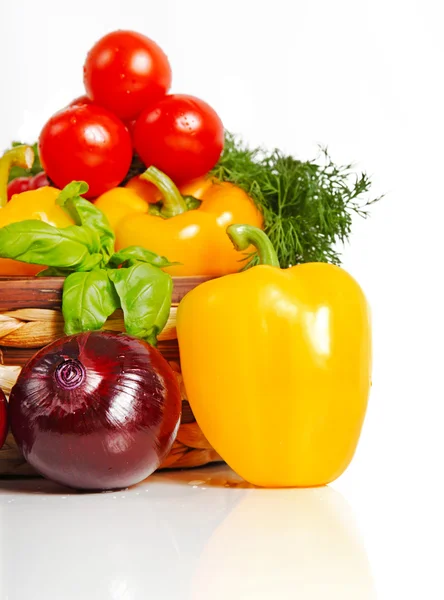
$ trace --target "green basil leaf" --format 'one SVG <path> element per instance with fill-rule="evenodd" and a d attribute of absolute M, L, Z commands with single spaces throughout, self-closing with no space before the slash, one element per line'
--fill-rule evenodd
<path fill-rule="evenodd" d="M 86 193 L 90 189 L 87 183 L 83 181 L 73 181 L 66 185 L 60 193 L 57 199 L 58 204 L 63 207 L 68 200 Z M 75 221 L 76 219 L 76 215 L 71 215 Z"/>
<path fill-rule="evenodd" d="M 50 267 L 36 274 L 36 277 L 66 277 L 74 271 L 71 269 L 60 269 L 56 267 Z"/>
<path fill-rule="evenodd" d="M 180 263 L 172 263 L 165 257 L 139 246 L 130 246 L 112 255 L 110 260 L 108 266 L 114 268 L 118 267 L 127 262 L 129 267 L 133 265 L 137 262 L 143 262 L 151 264 L 160 268 L 169 267 Z"/>
<path fill-rule="evenodd" d="M 102 268 L 88 272 L 78 272 L 70 274 L 64 282 L 62 309 L 65 322 L 65 333 L 69 335 L 102 328 L 109 316 L 120 307 L 120 302 L 113 285 L 108 276 L 108 272 Z"/>
<path fill-rule="evenodd" d="M 131 335 L 144 339 L 153 345 L 157 345 L 157 336 L 164 329 L 170 313 L 172 292 L 172 278 L 168 274 L 151 264 L 139 262 L 128 268 L 123 268 L 108 272 L 118 294 L 123 311 L 126 331 Z"/>
<path fill-rule="evenodd" d="M 115 237 L 107 218 L 104 213 L 89 201 L 80 196 L 88 191 L 88 186 L 85 182 L 79 181 L 73 181 L 62 190 L 56 202 L 65 209 L 77 225 L 93 230 L 98 236 L 101 245 L 94 251 L 98 252 L 101 251 L 108 261 L 114 250 Z"/>
<path fill-rule="evenodd" d="M 42 221 L 34 220 L 27 220 L 7 225 L 0 229 L 0 257 L 14 259 L 33 264 L 38 264 L 65 269 L 84 270 L 88 268 L 92 268 L 102 260 L 101 255 L 90 252 L 96 248 L 96 241 L 92 232 L 81 227 L 75 226 L 59 229 Z"/>

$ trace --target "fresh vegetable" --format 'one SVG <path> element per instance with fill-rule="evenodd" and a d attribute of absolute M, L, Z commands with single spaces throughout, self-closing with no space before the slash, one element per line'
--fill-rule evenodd
<path fill-rule="evenodd" d="M 124 217 L 134 214 L 143 214 L 148 212 L 148 207 L 147 203 L 136 190 L 131 187 L 117 187 L 106 192 L 97 198 L 94 203 L 97 208 L 103 211 L 106 216 L 113 231 L 115 231 L 117 227 Z M 154 184 L 153 188 L 158 191 Z"/>
<path fill-rule="evenodd" d="M 124 187 L 133 191 L 142 199 L 147 203 L 158 203 L 162 199 L 162 195 L 160 191 L 154 184 L 147 180 L 142 178 L 140 175 L 147 169 L 143 166 L 138 175 L 132 177 L 126 182 Z"/>
<path fill-rule="evenodd" d="M 165 255 L 175 263 L 164 270 L 175 276 L 196 275 L 217 276 L 237 271 L 242 267 L 242 255 L 235 251 L 226 234 L 226 226 L 240 220 L 260 227 L 262 223 L 262 216 L 244 191 L 229 183 L 207 182 L 195 182 L 183 188 L 201 195 L 202 201 L 190 196 L 182 196 L 175 184 L 163 173 L 151 166 L 141 177 L 156 185 L 164 198 L 159 204 L 148 204 L 131 189 L 123 188 L 118 192 L 105 194 L 96 201 L 95 206 L 101 209 L 115 226 L 116 238 L 116 249 L 120 249 L 133 244 L 147 248 L 159 254 Z"/>
<path fill-rule="evenodd" d="M 8 430 L 8 407 L 6 398 L 4 392 L 0 387 L 0 449 L 2 448 L 6 438 Z"/>
<path fill-rule="evenodd" d="M 153 183 L 142 176 L 146 169 L 144 167 L 139 170 L 138 174 L 132 177 L 125 183 L 124 187 L 134 191 L 142 199 L 147 203 L 154 204 L 159 203 L 162 199 L 162 192 Z M 181 194 L 186 197 L 192 197 L 199 200 L 203 200 L 209 190 L 217 183 L 219 189 L 228 190 L 232 184 L 220 187 L 221 182 L 214 177 L 207 176 L 203 176 L 179 185 L 178 188 Z M 240 192 L 241 197 L 245 197 L 245 193 Z"/>
<path fill-rule="evenodd" d="M 17 223 L 30 220 L 33 222 L 39 221 L 52 226 L 64 228 L 73 224 L 72 218 L 56 203 L 61 190 L 47 186 L 35 190 L 31 190 L 14 195 L 5 207 L 0 210 L 0 227 L 4 227 L 12 223 Z"/>
<path fill-rule="evenodd" d="M 278 150 L 267 152 L 261 148 L 249 149 L 241 140 L 227 133 L 223 155 L 218 164 L 212 171 L 212 175 L 223 181 L 231 182 L 245 190 L 253 199 L 264 216 L 265 224 L 264 229 L 276 250 L 281 268 L 297 264 L 318 261 L 340 264 L 339 244 L 347 241 L 351 231 L 353 215 L 367 217 L 369 205 L 379 200 L 367 198 L 371 183 L 366 173 L 354 174 L 352 165 L 340 166 L 333 163 L 325 150 L 317 161 L 301 161 Z"/>
<path fill-rule="evenodd" d="M 10 396 L 10 422 L 13 435 L 26 460 L 42 475 L 61 484 L 83 490 L 104 490 L 124 488 L 142 481 L 156 469 L 171 449 L 180 422 L 181 404 L 180 393 L 175 375 L 168 363 L 156 349 L 144 342 L 124 334 L 109 332 L 93 332 L 62 338 L 38 352 L 22 370 Z"/>
<path fill-rule="evenodd" d="M 26 145 L 13 145 L 13 147 L 5 152 L 0 161 L 0 208 L 5 207 L 8 201 L 7 186 L 10 179 L 10 171 L 14 168 L 18 168 L 22 170 L 27 170 L 32 167 L 34 160 L 34 152 L 32 148 Z"/>
<path fill-rule="evenodd" d="M 126 331 L 155 345 L 158 335 L 166 324 L 170 311 L 172 288 L 172 277 L 160 269 L 172 265 L 167 259 L 144 248 L 130 247 L 114 252 L 114 235 L 104 214 L 91 203 L 81 196 L 89 190 L 86 182 L 71 182 L 61 193 L 49 187 L 15 196 L 1 212 L 0 216 L 25 194 L 55 193 L 56 209 L 64 215 L 68 225 L 74 221 L 75 225 L 57 227 L 47 222 L 32 220 L 13 222 L 0 228 L 0 257 L 49 267 L 38 275 L 65 276 L 62 307 L 65 324 L 65 331 L 68 335 L 85 331 L 101 329 L 110 315 L 119 308 L 123 308 Z"/>
<path fill-rule="evenodd" d="M 51 187 L 45 187 L 16 194 L 5 204 L 8 195 L 7 184 L 10 169 L 12 165 L 28 168 L 34 160 L 32 147 L 24 145 L 14 147 L 3 155 L 0 160 L 0 228 L 26 220 L 31 220 L 31 222 L 42 221 L 56 227 L 67 227 L 73 224 L 71 217 L 57 204 L 57 199 L 61 191 Z M 5 276 L 32 276 L 42 270 L 41 266 L 20 262 L 21 256 L 17 253 L 14 260 L 7 258 L 0 258 L 0 275 Z M 0 252 L 0 256 L 5 256 L 9 253 L 9 248 L 3 248 L 4 252 Z"/>
<path fill-rule="evenodd" d="M 36 143 L 32 146 L 33 154 L 33 161 L 28 165 L 24 163 L 21 167 L 17 164 L 11 166 L 9 170 L 8 178 L 8 182 L 11 182 L 17 178 L 26 177 L 26 178 L 35 176 L 43 171 L 39 157 L 38 150 L 38 144 Z M 18 146 L 26 146 L 28 145 L 21 142 L 13 141 L 11 147 L 4 153 L 8 152 Z"/>
<path fill-rule="evenodd" d="M 145 214 L 153 210 L 156 215 L 161 205 L 163 196 L 161 189 L 142 175 L 133 176 L 123 187 L 115 188 L 103 194 L 93 202 L 106 215 L 114 231 L 125 216 L 138 213 Z M 194 202 L 195 200 L 206 201 L 206 206 L 210 206 L 209 200 L 211 199 L 213 205 L 215 199 L 225 200 L 221 207 L 224 213 L 228 206 L 236 207 L 238 199 L 240 207 L 246 204 L 247 196 L 243 190 L 228 183 L 223 183 L 211 177 L 202 177 L 178 186 L 178 190 L 188 203 L 187 208 L 200 206 L 199 202 Z M 249 200 L 247 206 L 251 209 L 251 200 Z M 157 204 L 157 207 L 150 207 L 149 204 Z"/>
<path fill-rule="evenodd" d="M 300 161 L 277 150 L 269 152 L 261 148 L 249 149 L 241 139 L 227 132 L 223 154 L 208 176 L 191 182 L 189 191 L 186 184 L 179 184 L 180 191 L 185 195 L 200 197 L 192 188 L 214 178 L 233 183 L 248 193 L 264 216 L 264 229 L 276 249 L 281 267 L 316 261 L 341 264 L 341 244 L 346 243 L 350 235 L 354 216 L 367 217 L 372 204 L 381 199 L 368 197 L 372 180 L 364 173 L 355 172 L 352 165 L 337 165 L 324 149 L 315 161 Z M 136 155 L 133 160 L 131 172 L 124 183 L 149 203 L 158 202 L 159 196 L 154 186 L 140 178 L 145 168 Z M 248 264 L 253 265 L 258 261 L 254 254 Z"/>
<path fill-rule="evenodd" d="M 256 245 L 260 264 L 243 272 L 206 282 L 189 292 L 178 306 L 177 327 L 182 372 L 189 402 L 198 423 L 207 439 L 226 462 L 248 482 L 261 486 L 316 486 L 330 483 L 343 472 L 353 457 L 365 415 L 371 380 L 371 335 L 369 310 L 364 294 L 355 280 L 339 266 L 323 263 L 312 263 L 281 270 L 276 253 L 264 232 L 248 225 L 231 225 L 228 233 L 238 251 Z"/>
<path fill-rule="evenodd" d="M 182 183 L 204 175 L 215 166 L 221 154 L 224 143 L 224 130 L 222 122 L 216 112 L 205 102 L 192 96 L 175 94 L 166 96 L 154 104 L 150 104 L 137 120 L 134 129 L 134 143 L 137 153 L 147 167 L 154 166 L 165 173 L 177 183 Z"/>
<path fill-rule="evenodd" d="M 87 95 L 83 95 L 76 98 L 70 102 L 68 106 L 78 106 L 87 105 L 92 103 L 92 101 Z"/>
<path fill-rule="evenodd" d="M 125 177 L 131 164 L 132 154 L 132 143 L 128 130 L 118 118 L 104 108 L 92 104 L 72 106 L 64 109 L 54 115 L 45 125 L 40 135 L 39 144 L 40 158 L 45 171 L 53 182 L 59 187 L 63 187 L 73 180 L 84 180 L 89 184 L 88 198 L 96 197 L 119 184 Z"/>
<path fill-rule="evenodd" d="M 89 52 L 84 67 L 84 79 L 85 87 L 89 97 L 95 102 L 105 107 L 125 121 L 133 120 L 150 104 L 152 104 L 164 96 L 170 87 L 172 76 L 171 69 L 166 55 L 154 41 L 141 34 L 131 31 L 124 31 L 120 30 L 107 34 L 97 42 Z"/>
<path fill-rule="evenodd" d="M 41 187 L 49 186 L 51 184 L 50 183 L 45 173 L 43 171 L 32 177 L 30 181 L 29 188 L 31 190 L 37 189 Z"/>
<path fill-rule="evenodd" d="M 31 177 L 18 177 L 10 182 L 7 186 L 7 195 L 8 201 L 15 194 L 19 194 L 30 189 Z"/>
<path fill-rule="evenodd" d="M 24 177 L 19 177 L 9 182 L 7 188 L 7 192 L 8 200 L 10 200 L 13 195 L 22 193 L 29 190 L 33 190 L 50 185 L 50 184 L 46 175 L 43 171 L 34 176 Z"/>

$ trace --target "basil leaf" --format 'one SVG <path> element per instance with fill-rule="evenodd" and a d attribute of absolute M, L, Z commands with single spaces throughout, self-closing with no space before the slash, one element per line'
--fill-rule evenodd
<path fill-rule="evenodd" d="M 69 335 L 102 328 L 109 316 L 120 307 L 120 302 L 113 285 L 108 276 L 108 272 L 102 268 L 88 272 L 78 272 L 70 274 L 66 279 L 64 283 L 62 309 L 65 322 L 65 333 Z"/>
<path fill-rule="evenodd" d="M 127 262 L 129 266 L 133 266 L 137 261 L 148 263 L 161 268 L 162 268 L 178 264 L 180 263 L 171 263 L 168 259 L 142 247 L 138 246 L 129 246 L 113 255 L 110 260 L 108 266 L 115 268 Z"/>
<path fill-rule="evenodd" d="M 66 277 L 74 271 L 71 269 L 60 269 L 56 267 L 50 267 L 40 272 L 35 275 L 37 277 Z"/>
<path fill-rule="evenodd" d="M 92 230 L 98 235 L 100 246 L 94 251 L 98 252 L 101 251 L 107 260 L 113 254 L 114 250 L 115 237 L 107 218 L 104 213 L 89 201 L 80 196 L 89 190 L 87 183 L 80 181 L 73 181 L 64 188 L 58 197 L 57 202 L 73 219 L 76 224 Z"/>
<path fill-rule="evenodd" d="M 96 247 L 96 241 L 93 233 L 81 227 L 75 226 L 59 229 L 42 221 L 34 220 L 28 220 L 10 224 L 0 229 L 0 257 L 15 259 L 27 263 L 38 264 L 65 269 L 84 270 L 88 268 L 92 268 L 102 260 L 101 255 L 89 252 Z"/>
<path fill-rule="evenodd" d="M 157 336 L 164 328 L 168 319 L 170 311 L 173 284 L 171 276 L 151 264 L 139 262 L 128 268 L 123 268 L 108 272 L 110 278 L 113 282 L 123 310 L 126 331 L 131 335 L 144 339 L 153 345 L 157 345 Z"/>
<path fill-rule="evenodd" d="M 66 185 L 60 193 L 57 199 L 58 204 L 63 207 L 67 201 L 75 197 L 77 197 L 88 192 L 89 188 L 88 184 L 83 181 L 73 181 Z M 71 215 L 75 221 L 76 219 L 76 215 Z"/>

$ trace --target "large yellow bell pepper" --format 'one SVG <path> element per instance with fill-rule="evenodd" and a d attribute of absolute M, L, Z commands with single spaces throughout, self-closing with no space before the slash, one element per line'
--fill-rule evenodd
<path fill-rule="evenodd" d="M 66 227 L 74 224 L 73 220 L 68 215 L 56 202 L 60 192 L 57 188 L 47 186 L 13 195 L 8 203 L 7 198 L 7 187 L 9 171 L 11 167 L 15 165 L 28 168 L 33 164 L 34 154 L 31 146 L 21 145 L 6 152 L 0 160 L 0 228 L 9 224 L 26 220 L 39 220 L 58 227 Z M 0 263 L 0 276 L 32 276 L 45 269 L 40 265 L 33 265 L 14 260 L 1 258 Z"/>
<path fill-rule="evenodd" d="M 227 231 L 239 251 L 252 244 L 257 247 L 261 264 L 243 272 L 208 281 L 188 293 L 178 307 L 177 328 L 183 376 L 188 398 L 197 421 L 208 440 L 227 463 L 248 482 L 261 486 L 319 486 L 333 481 L 346 469 L 355 452 L 364 418 L 371 381 L 371 331 L 369 309 L 365 296 L 356 281 L 343 268 L 323 263 L 302 264 L 285 270 L 280 269 L 275 252 L 265 234 L 259 229 L 243 225 L 232 225 Z"/>

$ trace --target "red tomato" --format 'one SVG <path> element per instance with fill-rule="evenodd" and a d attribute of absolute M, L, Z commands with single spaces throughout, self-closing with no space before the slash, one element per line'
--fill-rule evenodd
<path fill-rule="evenodd" d="M 147 167 L 153 165 L 171 177 L 177 184 L 197 178 L 205 174 L 215 166 L 223 150 L 224 138 L 224 127 L 216 112 L 205 102 L 197 98 L 186 95 L 168 95 L 142 113 L 135 124 L 133 136 L 135 147 L 138 154 Z"/>
<path fill-rule="evenodd" d="M 118 185 L 127 174 L 132 158 L 132 144 L 129 132 L 123 123 L 115 116 L 104 108 L 91 104 L 87 105 L 68 107 L 57 113 L 46 123 L 40 135 L 39 150 L 42 165 L 48 176 L 57 187 L 62 188 L 73 180 L 82 180 L 88 183 L 90 191 L 86 194 L 86 198 L 93 198 Z"/>
<path fill-rule="evenodd" d="M 50 184 L 50 182 L 49 182 L 45 172 L 41 172 L 36 175 L 32 177 L 29 185 L 29 189 L 32 190 L 38 189 L 38 188 L 51 185 Z"/>
<path fill-rule="evenodd" d="M 131 120 L 133 121 L 125 122 L 125 124 L 130 134 L 133 146 L 134 149 L 134 130 L 136 121 L 135 120 Z"/>
<path fill-rule="evenodd" d="M 95 102 L 109 109 L 125 121 L 129 121 L 137 117 L 148 104 L 155 102 L 166 94 L 171 84 L 172 75 L 168 59 L 160 47 L 152 40 L 138 33 L 130 31 L 116 31 L 106 35 L 98 41 L 88 53 L 84 67 L 84 84 L 89 97 Z"/>
<path fill-rule="evenodd" d="M 92 103 L 91 99 L 86 95 L 83 95 L 76 98 L 70 102 L 68 106 L 78 106 Z"/>
<path fill-rule="evenodd" d="M 31 177 L 19 177 L 14 179 L 7 185 L 7 191 L 8 201 L 13 195 L 21 193 L 30 189 Z"/>

